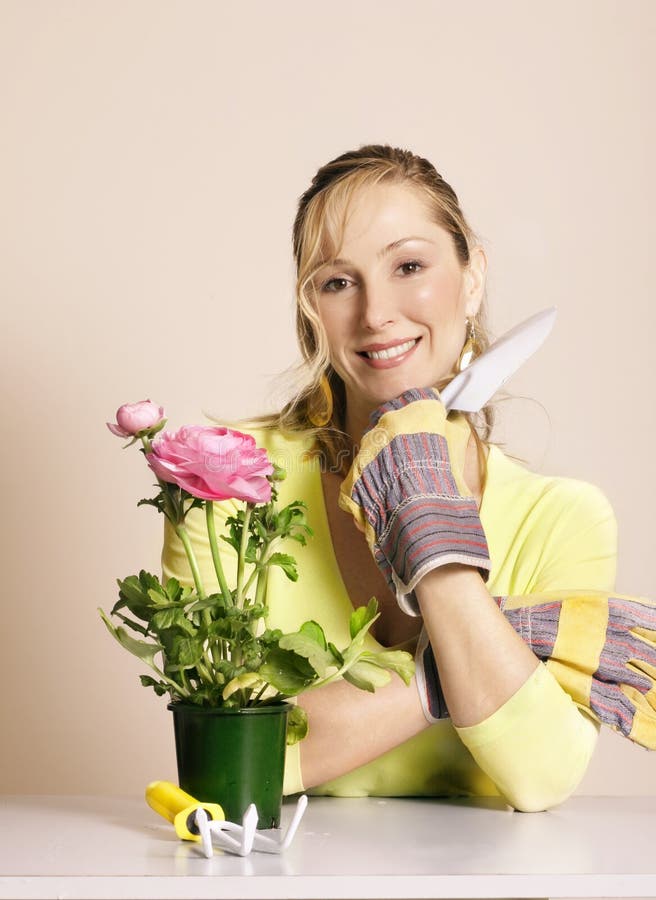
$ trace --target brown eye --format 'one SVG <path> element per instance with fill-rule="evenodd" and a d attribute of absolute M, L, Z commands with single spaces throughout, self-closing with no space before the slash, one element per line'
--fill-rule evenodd
<path fill-rule="evenodd" d="M 400 265 L 399 268 L 404 268 L 410 266 L 416 266 L 418 271 L 425 267 L 420 262 L 415 260 L 411 260 Z M 415 272 L 411 272 L 410 274 L 415 274 Z"/>
<path fill-rule="evenodd" d="M 321 291 L 329 293 L 338 293 L 345 289 L 350 283 L 348 279 L 342 277 L 338 277 L 327 280 L 321 287 Z M 425 268 L 424 264 L 423 264 L 417 260 L 410 260 L 399 265 L 398 269 L 404 269 L 408 267 L 414 267 L 414 271 L 406 273 L 411 275 L 417 273 Z M 331 287 L 334 285 L 340 284 L 338 283 L 342 283 L 343 287 Z"/>
<path fill-rule="evenodd" d="M 334 278 L 329 280 L 323 284 L 321 290 L 327 292 L 340 292 L 337 290 L 331 290 L 329 286 L 338 282 L 347 283 L 347 279 L 341 278 Z"/>

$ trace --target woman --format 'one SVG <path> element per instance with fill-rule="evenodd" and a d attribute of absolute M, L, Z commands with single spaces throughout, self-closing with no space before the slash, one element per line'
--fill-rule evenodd
<path fill-rule="evenodd" d="M 288 472 L 279 500 L 305 499 L 315 537 L 296 553 L 300 579 L 293 585 L 275 570 L 269 588 L 271 626 L 294 630 L 306 619 L 317 619 L 337 646 L 345 641 L 349 611 L 376 596 L 381 614 L 374 627 L 371 646 L 417 648 L 418 674 L 409 690 L 399 679 L 372 695 L 340 681 L 299 697 L 309 719 L 309 737 L 288 751 L 285 790 L 340 795 L 500 795 L 519 811 L 543 810 L 564 801 L 578 785 L 593 754 L 600 726 L 586 705 L 575 702 L 500 610 L 500 595 L 526 596 L 560 588 L 614 591 L 617 549 L 616 522 L 608 500 L 598 488 L 585 482 L 536 475 L 515 462 L 488 440 L 493 418 L 489 406 L 481 412 L 483 439 L 477 434 L 475 416 L 445 412 L 438 393 L 465 363 L 487 347 L 484 306 L 486 255 L 464 218 L 455 193 L 429 162 L 403 150 L 377 145 L 346 153 L 321 168 L 300 201 L 292 236 L 297 270 L 297 327 L 307 383 L 278 415 L 250 421 L 250 432 Z M 173 531 L 166 527 L 162 574 L 191 582 L 184 554 Z M 214 576 L 201 518 L 186 520 L 210 585 Z M 450 526 L 432 541 L 443 495 L 426 484 L 451 484 Z M 406 474 L 384 479 L 383 455 Z M 407 435 L 421 420 L 423 438 L 408 449 Z M 410 578 L 403 567 L 414 552 L 420 561 Z M 235 511 L 234 503 L 216 504 L 219 519 Z M 413 485 L 429 504 L 416 511 Z"/>

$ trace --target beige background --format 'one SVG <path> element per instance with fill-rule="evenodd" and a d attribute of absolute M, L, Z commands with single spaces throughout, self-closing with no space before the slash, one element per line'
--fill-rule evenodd
<path fill-rule="evenodd" d="M 3 0 L 0 10 L 2 405 L 2 607 L 0 792 L 140 794 L 151 779 L 176 779 L 172 727 L 164 701 L 138 684 L 141 665 L 110 640 L 95 610 L 113 606 L 116 577 L 158 566 L 162 523 L 151 508 L 135 509 L 153 482 L 137 453 L 124 454 L 105 426 L 121 403 L 149 397 L 165 405 L 172 426 L 203 420 L 203 409 L 231 417 L 271 408 L 278 400 L 272 377 L 296 359 L 293 325 L 293 271 L 290 236 L 296 201 L 321 163 L 369 141 L 397 144 L 429 157 L 452 185 L 489 253 L 489 302 L 495 335 L 537 310 L 556 303 L 559 319 L 546 345 L 508 385 L 517 398 L 504 404 L 498 437 L 539 471 L 582 478 L 602 486 L 616 509 L 620 533 L 618 591 L 656 597 L 653 562 L 654 318 L 653 272 L 655 3 L 650 0 L 499 0 L 487 2 L 224 2 Z M 579 793 L 656 794 L 656 757 L 606 729 Z"/>

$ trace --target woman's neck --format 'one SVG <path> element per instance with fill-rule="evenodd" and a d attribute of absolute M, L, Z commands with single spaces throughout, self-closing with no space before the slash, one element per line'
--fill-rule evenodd
<path fill-rule="evenodd" d="M 347 405 L 345 419 L 345 431 L 349 438 L 354 454 L 356 453 L 362 440 L 363 435 L 370 427 L 369 417 L 374 408 L 372 407 L 351 403 Z"/>

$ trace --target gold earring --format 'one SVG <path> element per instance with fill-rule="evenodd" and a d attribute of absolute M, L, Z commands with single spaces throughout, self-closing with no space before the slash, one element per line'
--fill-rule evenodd
<path fill-rule="evenodd" d="M 314 394 L 308 405 L 307 413 L 309 421 L 316 427 L 323 427 L 330 422 L 333 412 L 333 396 L 329 381 L 326 375 L 322 375 L 319 386 L 321 397 L 319 402 Z"/>
<path fill-rule="evenodd" d="M 468 336 L 460 354 L 457 365 L 458 372 L 462 371 L 469 366 L 473 359 L 480 354 L 481 349 L 476 337 L 474 319 L 466 319 L 468 326 Z"/>

